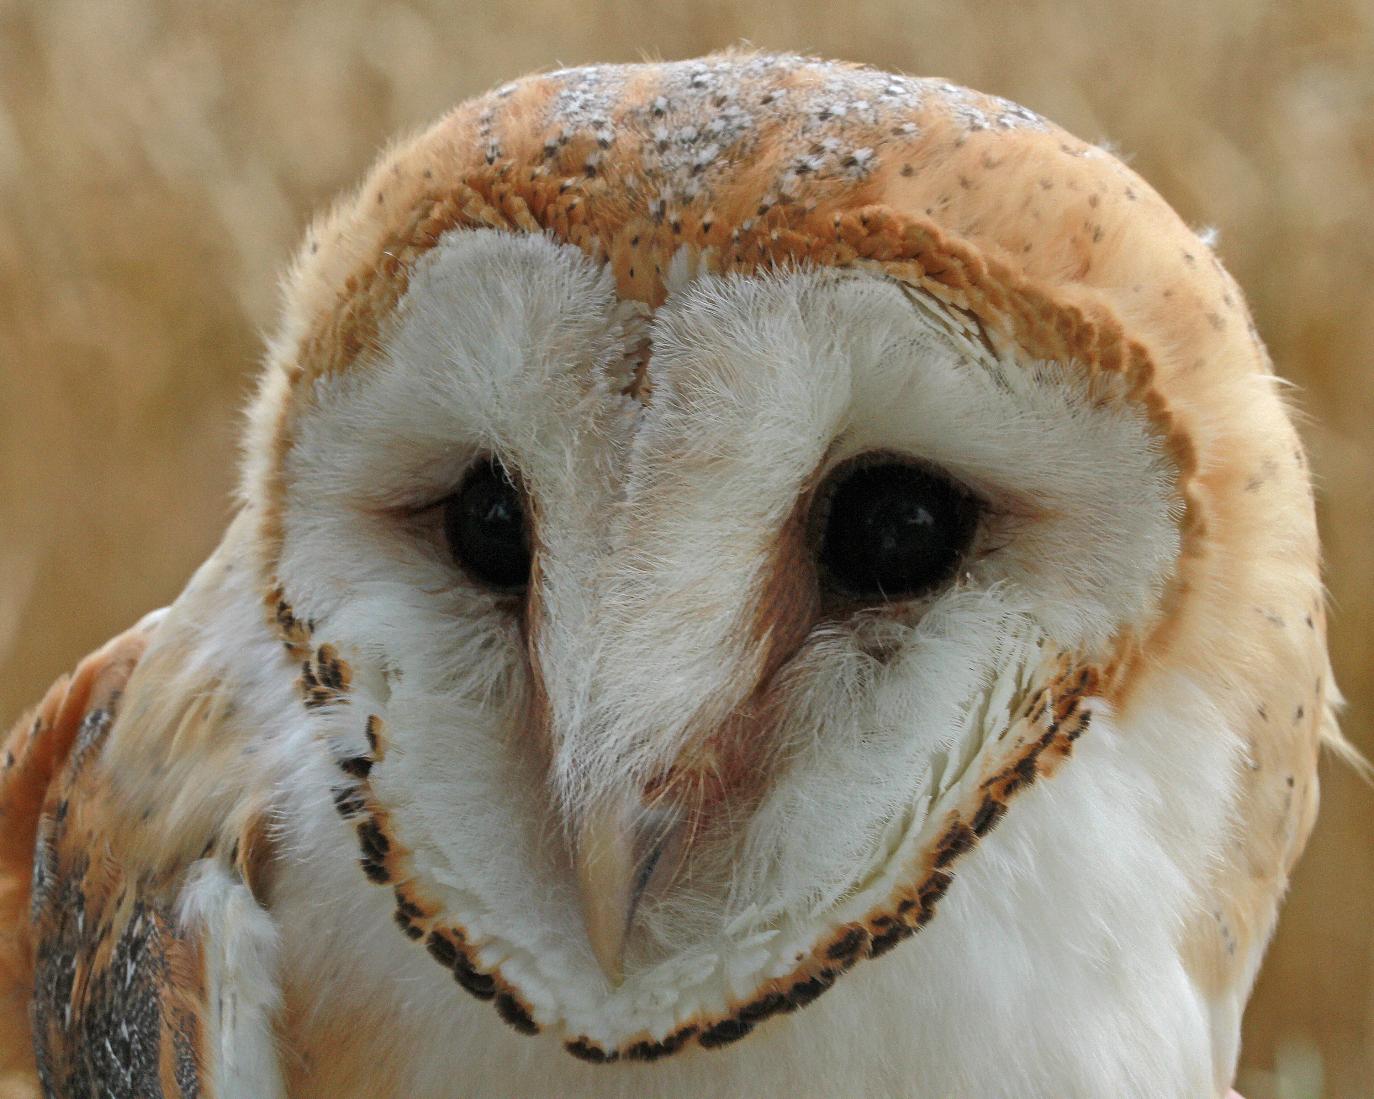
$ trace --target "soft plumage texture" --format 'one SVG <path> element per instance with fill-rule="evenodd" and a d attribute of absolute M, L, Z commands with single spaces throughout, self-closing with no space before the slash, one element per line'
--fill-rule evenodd
<path fill-rule="evenodd" d="M 844 1091 L 824 1037 L 845 1045 L 851 1085 L 918 1094 L 1221 1094 L 1233 1071 L 1240 1010 L 1315 806 L 1312 759 L 1329 691 L 1306 468 L 1234 283 L 1152 191 L 1117 163 L 1016 106 L 952 86 L 785 58 L 740 55 L 675 66 L 562 73 L 499 89 L 402 147 L 308 237 L 253 419 L 240 519 L 157 633 L 101 760 L 122 795 L 160 815 L 176 850 L 124 840 L 127 857 L 170 871 L 230 840 L 240 900 L 198 874 L 195 891 L 218 898 L 223 952 L 219 981 L 242 981 L 246 1042 L 257 1043 L 282 983 L 293 1092 L 398 1086 L 427 1095 L 504 1049 L 489 1009 L 462 998 L 437 960 L 517 1031 L 552 1030 L 583 1058 L 677 1056 L 655 1071 L 666 1088 L 700 1090 L 699 1073 L 781 1094 L 803 1080 Z M 931 602 L 893 610 L 875 635 L 864 615 L 819 619 L 786 515 L 849 437 L 939 463 L 986 496 L 992 542 Z M 454 440 L 423 473 L 489 448 L 518 466 L 547 540 L 523 621 L 493 598 L 425 573 L 423 476 L 409 500 L 377 487 L 366 460 L 368 385 L 387 381 L 388 360 L 431 415 L 452 380 L 470 385 L 438 433 Z M 704 901 L 669 880 L 647 950 L 622 988 L 606 989 L 581 948 L 554 954 L 572 920 L 556 819 L 702 759 L 704 826 L 683 858 Z M 546 1034 L 509 1070 L 514 1087 L 548 1088 L 562 1055 Z M 991 1028 L 1018 1052 L 1009 1075 L 974 1024 L 995 1003 L 1017 1008 Z M 557 638 L 579 620 L 561 593 L 587 588 L 603 596 L 574 644 Z M 252 856 L 264 809 L 277 821 L 265 872 Z M 617 1065 L 586 1089 L 633 1088 L 641 1070 Z M 489 370 L 475 372 L 469 306 L 480 312 Z M 610 386 L 635 361 L 640 413 Z M 319 895 L 358 897 L 320 930 Z M 276 929 L 232 914 L 255 900 L 276 916 Z M 792 1018 L 764 1019 L 831 986 L 821 1003 Z M 793 831 L 837 834 L 837 846 L 782 842 Z M 656 645 L 655 608 L 687 620 Z M 871 664 L 845 687 L 843 644 Z M 883 751 L 908 752 L 920 766 L 872 765 Z M 893 399 L 861 398 L 887 371 Z M 1238 606 L 1263 619 L 1238 634 Z M 702 917 L 727 897 L 718 932 Z"/>

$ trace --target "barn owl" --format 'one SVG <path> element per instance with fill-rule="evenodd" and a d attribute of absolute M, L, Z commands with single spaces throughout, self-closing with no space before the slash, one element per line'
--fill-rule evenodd
<path fill-rule="evenodd" d="M 734 53 L 686 62 L 567 69 L 501 86 L 388 152 L 362 186 L 308 230 L 247 426 L 238 515 L 179 598 L 79 665 L 11 733 L 2 763 L 5 1080 L 15 1094 L 259 1097 L 630 1096 L 1196 1097 L 1225 1095 L 1236 1065 L 1241 1017 L 1288 875 L 1315 819 L 1315 753 L 1335 731 L 1309 470 L 1240 292 L 1205 243 L 1119 161 L 1020 106 L 947 83 L 795 57 Z"/>

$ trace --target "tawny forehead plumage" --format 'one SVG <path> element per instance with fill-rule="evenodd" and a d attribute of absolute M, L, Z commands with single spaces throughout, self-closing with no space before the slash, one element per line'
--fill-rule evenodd
<path fill-rule="evenodd" d="M 520 80 L 468 102 L 384 159 L 353 200 L 337 207 L 311 230 L 290 287 L 291 307 L 275 360 L 294 379 L 345 369 L 378 340 L 416 262 L 446 230 L 463 226 L 546 233 L 610 264 L 622 296 L 657 306 L 671 259 L 686 250 L 713 271 L 749 271 L 796 263 L 829 266 L 875 265 L 936 295 L 1034 357 L 1065 359 L 1130 373 L 1152 412 L 1216 405 L 1215 385 L 1265 368 L 1266 361 L 1235 286 L 1204 245 L 1144 182 L 1112 157 L 1015 104 L 944 82 L 795 57 L 731 53 L 695 61 L 572 69 Z"/>
<path fill-rule="evenodd" d="M 837 266 L 864 259 L 909 264 L 920 252 L 995 267 L 998 283 L 1030 278 L 1057 288 L 1058 305 L 1101 312 L 1088 288 L 1107 295 L 1166 275 L 1181 291 L 1171 306 L 1174 325 L 1248 328 L 1239 299 L 1202 244 L 1146 185 L 1105 152 L 1068 135 L 1025 108 L 950 84 L 792 57 L 726 55 L 692 62 L 574 69 L 515 82 L 467 103 L 383 161 L 356 197 L 314 228 L 298 280 L 384 315 L 392 302 L 371 295 L 370 272 L 377 262 L 402 279 L 411 254 L 425 250 L 442 229 L 463 224 L 548 232 L 612 263 L 622 294 L 655 304 L 663 297 L 663 273 L 671 256 L 685 246 L 719 269 L 749 269 L 794 259 Z M 919 247 L 911 237 L 918 226 L 928 238 Z"/>
<path fill-rule="evenodd" d="M 846 194 L 875 175 L 883 147 L 909 151 L 922 134 L 917 118 L 932 102 L 968 131 L 1047 126 L 1039 116 L 1013 103 L 977 95 L 955 85 L 836 65 L 820 65 L 795 58 L 754 57 L 704 60 L 652 68 L 600 66 L 557 73 L 534 85 L 548 97 L 538 125 L 529 126 L 519 107 L 502 109 L 531 85 L 510 84 L 493 93 L 477 115 L 479 146 L 489 163 L 530 158 L 529 139 L 538 142 L 536 155 L 549 173 L 594 179 L 604 173 L 630 184 L 641 213 L 670 222 L 696 206 L 706 218 L 717 201 L 733 207 L 750 199 L 750 186 L 738 186 L 739 165 L 757 163 L 760 168 L 750 181 L 758 208 L 738 223 L 742 229 L 780 203 L 815 204 L 827 194 Z"/>

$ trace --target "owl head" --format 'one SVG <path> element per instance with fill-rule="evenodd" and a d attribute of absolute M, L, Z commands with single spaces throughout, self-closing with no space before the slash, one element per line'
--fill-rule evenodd
<path fill-rule="evenodd" d="M 236 537 L 275 647 L 256 675 L 295 683 L 271 747 L 285 761 L 288 851 L 314 867 L 313 903 L 341 906 L 385 969 L 412 974 L 407 993 L 439 1015 L 471 993 L 518 1031 L 550 1035 L 583 1061 L 643 1061 L 744 1040 L 851 982 L 868 981 L 845 1009 L 879 1030 L 893 1013 L 927 1012 L 932 1035 L 1004 1004 L 1008 1017 L 1052 1003 L 1067 1031 L 1143 1011 L 1142 1057 L 1191 1041 L 1203 999 L 1221 1006 L 1222 1060 L 1235 1059 L 1235 1030 L 1287 870 L 1312 824 L 1311 764 L 1326 672 L 1311 499 L 1305 462 L 1240 294 L 1205 243 L 1122 163 L 1019 106 L 945 83 L 793 57 L 730 54 L 689 62 L 571 69 L 518 81 L 466 104 L 386 155 L 364 184 L 308 232 L 253 413 Z"/>

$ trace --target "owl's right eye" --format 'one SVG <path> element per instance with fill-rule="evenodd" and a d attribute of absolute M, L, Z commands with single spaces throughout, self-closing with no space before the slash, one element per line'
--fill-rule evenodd
<path fill-rule="evenodd" d="M 531 565 L 530 537 L 522 493 L 495 459 L 489 459 L 472 468 L 457 492 L 443 504 L 444 535 L 453 558 L 470 576 L 489 587 L 503 591 L 516 591 L 528 586 Z"/>

